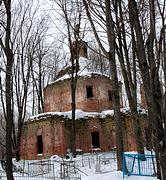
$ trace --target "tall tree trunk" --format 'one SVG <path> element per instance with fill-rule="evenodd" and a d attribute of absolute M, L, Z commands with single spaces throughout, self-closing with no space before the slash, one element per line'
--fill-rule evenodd
<path fill-rule="evenodd" d="M 150 14 L 150 34 L 149 38 L 147 42 L 148 51 L 148 60 L 147 62 L 144 43 L 143 39 L 142 32 L 138 16 L 138 12 L 137 5 L 135 1 L 136 0 L 129 0 L 129 9 L 130 21 L 132 24 L 134 28 L 136 35 L 137 42 L 136 46 L 137 48 L 138 60 L 142 78 L 147 101 L 149 117 L 151 118 L 151 121 L 148 123 L 152 123 L 154 141 L 154 145 L 157 158 L 158 166 L 158 177 L 161 178 L 161 174 L 160 173 L 161 171 L 164 178 L 166 177 L 166 166 L 164 166 L 166 155 L 166 150 L 165 133 L 163 127 L 162 121 L 163 121 L 161 113 L 162 105 L 161 96 L 161 90 L 158 73 L 155 63 L 154 58 L 153 46 L 154 38 L 154 1 L 149 1 L 151 11 Z"/>
<path fill-rule="evenodd" d="M 150 12 L 150 34 L 147 41 L 147 47 L 148 59 L 150 67 L 151 77 L 151 83 L 152 85 L 154 102 L 153 107 L 153 112 L 155 112 L 154 117 L 154 124 L 153 126 L 154 132 L 153 132 L 155 136 L 154 140 L 155 144 L 155 148 L 156 154 L 159 159 L 160 163 L 158 163 L 158 176 L 162 178 L 162 179 L 166 179 L 166 166 L 164 165 L 166 161 L 166 151 L 164 150 L 166 147 L 166 138 L 163 127 L 162 112 L 162 97 L 161 86 L 160 84 L 158 70 L 156 66 L 154 52 L 155 29 L 155 5 L 153 0 L 149 0 Z M 162 141 L 163 145 L 161 143 Z M 161 171 L 161 175 L 160 173 Z"/>
<path fill-rule="evenodd" d="M 71 38 L 70 41 L 70 45 L 71 59 L 72 65 L 71 82 L 71 92 L 72 104 L 71 102 L 72 110 L 72 151 L 73 157 L 76 157 L 76 130 L 75 119 L 76 103 L 76 93 L 77 81 L 77 77 L 78 79 L 77 75 L 79 68 L 79 56 L 80 46 L 80 42 L 78 41 L 78 37 L 75 37 L 76 41 L 75 39 L 76 46 L 75 53 L 77 54 L 74 54 L 72 46 Z"/>
<path fill-rule="evenodd" d="M 16 139 L 17 137 L 16 142 L 17 142 L 16 145 L 15 153 L 16 159 L 18 162 L 20 159 L 20 148 L 21 138 L 21 134 L 23 123 L 21 115 L 22 117 L 22 112 L 20 115 L 19 113 L 18 124 L 17 136 Z"/>
<path fill-rule="evenodd" d="M 38 89 L 39 93 L 38 91 L 38 112 L 39 114 L 43 112 L 44 110 L 43 93 L 42 95 L 42 66 L 41 68 L 42 64 L 42 58 L 40 54 L 39 56 L 39 76 Z"/>
<path fill-rule="evenodd" d="M 80 46 L 78 38 L 79 38 L 79 33 L 81 32 L 75 30 L 75 35 L 74 33 L 76 46 L 75 53 L 73 50 L 72 38 L 70 28 L 70 23 L 68 17 L 68 15 L 66 11 L 64 11 L 65 19 L 67 26 L 68 35 L 68 39 L 70 51 L 71 58 L 70 56 L 71 64 L 71 85 L 70 83 L 71 91 L 71 97 L 72 103 L 71 101 L 72 113 L 72 118 L 71 122 L 72 127 L 71 132 L 71 148 L 73 157 L 77 156 L 76 155 L 76 133 L 75 120 L 76 102 L 76 95 L 77 79 L 77 75 L 79 68 L 79 51 Z M 80 23 L 81 19 L 80 12 L 79 13 L 79 17 L 77 26 L 80 28 Z"/>
<path fill-rule="evenodd" d="M 76 155 L 76 133 L 75 122 L 75 118 L 76 102 L 75 98 L 76 86 L 75 77 L 72 77 L 71 80 L 71 89 L 72 103 L 71 102 L 72 110 L 72 139 L 71 143 L 72 141 L 71 148 L 72 148 L 71 151 L 74 158 Z"/>
<path fill-rule="evenodd" d="M 5 6 L 6 14 L 6 23 L 5 34 L 6 32 L 5 39 L 5 43 L 3 44 L 1 37 L 0 39 L 0 43 L 3 49 L 7 60 L 6 69 L 6 87 L 5 91 L 6 101 L 6 114 L 5 118 L 6 122 L 6 169 L 7 179 L 10 180 L 14 180 L 12 172 L 12 128 L 13 122 L 12 103 L 12 85 L 13 87 L 12 80 L 12 75 L 13 57 L 13 53 L 10 47 L 11 25 L 11 0 L 3 0 Z"/>
<path fill-rule="evenodd" d="M 122 164 L 124 148 L 123 139 L 122 123 L 122 119 L 120 111 L 120 106 L 121 108 L 120 101 L 120 95 L 119 97 L 120 91 L 119 84 L 117 74 L 116 64 L 115 51 L 115 43 L 116 45 L 115 34 L 114 23 L 112 18 L 111 9 L 111 4 L 110 0 L 106 0 L 102 3 L 105 3 L 105 8 L 103 12 L 105 13 L 106 21 L 106 28 L 107 38 L 109 46 L 109 50 L 107 53 L 107 51 L 102 44 L 102 42 L 101 42 L 90 13 L 89 7 L 90 1 L 83 0 L 83 2 L 86 12 L 88 18 L 90 23 L 95 37 L 97 42 L 101 49 L 101 50 L 105 55 L 109 61 L 110 65 L 110 71 L 112 82 L 113 103 L 114 117 L 116 132 L 116 139 L 117 157 L 117 161 L 118 169 L 121 170 L 122 170 Z M 93 7 L 91 10 L 93 9 L 94 11 Z"/>
<path fill-rule="evenodd" d="M 138 116 L 137 111 L 137 95 L 136 90 L 137 92 L 136 85 L 136 77 L 132 79 L 132 74 L 130 68 L 130 64 L 127 46 L 124 23 L 124 21 L 122 13 L 121 0 L 115 1 L 115 5 L 114 3 L 115 8 L 116 22 L 117 28 L 117 32 L 119 47 L 116 44 L 116 48 L 120 63 L 125 86 L 126 92 L 128 98 L 129 104 L 131 110 L 132 122 L 134 130 L 134 137 L 136 141 L 137 149 L 138 153 L 140 154 L 144 154 L 144 149 L 142 133 L 139 120 L 137 116 Z M 126 58 L 126 61 L 127 67 L 126 69 L 124 57 Z M 136 70 L 132 73 L 136 75 Z M 133 63 L 133 67 L 137 65 Z M 119 17 L 118 15 L 118 8 L 119 10 Z M 124 56 L 123 54 L 123 48 L 124 50 Z M 133 51 L 135 51 L 135 50 L 134 48 Z M 135 52 L 134 52 L 134 56 L 135 54 Z M 134 67 L 135 69 L 137 68 L 135 67 Z"/>
<path fill-rule="evenodd" d="M 119 88 L 119 84 L 117 76 L 116 68 L 116 64 L 115 59 L 112 58 L 111 53 L 109 53 L 110 65 L 111 76 L 112 84 L 113 101 L 114 117 L 115 124 L 116 136 L 116 148 L 117 154 L 118 170 L 122 170 L 122 164 L 124 148 L 123 143 L 123 135 L 122 124 L 123 124 L 120 111 L 120 105 Z"/>
<path fill-rule="evenodd" d="M 7 179 L 10 180 L 14 180 L 12 172 L 12 127 L 13 122 L 12 109 L 12 105 L 11 98 L 12 100 L 11 93 L 11 88 L 12 84 L 11 83 L 12 73 L 13 58 L 11 50 L 10 50 L 6 53 L 8 53 L 7 61 L 6 72 L 6 169 Z"/>
<path fill-rule="evenodd" d="M 120 111 L 121 106 L 120 103 L 120 95 L 119 97 L 120 92 L 119 83 L 117 75 L 116 61 L 115 56 L 115 46 L 116 42 L 115 37 L 115 33 L 112 16 L 111 15 L 111 5 L 110 0 L 105 0 L 105 5 L 106 9 L 105 13 L 106 19 L 106 24 L 108 41 L 110 49 L 109 48 L 108 57 L 110 65 L 110 69 L 112 84 L 113 100 L 114 118 L 116 130 L 116 140 L 117 156 L 118 166 L 118 170 L 122 170 L 122 164 L 124 148 L 123 143 L 123 138 L 122 123 L 122 119 Z"/>

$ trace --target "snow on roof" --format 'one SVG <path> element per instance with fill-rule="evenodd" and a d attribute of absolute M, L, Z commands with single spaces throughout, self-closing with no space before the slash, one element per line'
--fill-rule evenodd
<path fill-rule="evenodd" d="M 140 107 L 137 107 L 137 110 L 138 114 L 148 114 L 148 111 L 147 110 Z M 121 112 L 124 113 L 131 113 L 130 107 L 123 107 L 122 109 L 121 107 Z"/>
<path fill-rule="evenodd" d="M 65 112 L 52 112 L 42 113 L 35 116 L 30 117 L 28 120 L 29 121 L 39 120 L 42 119 L 54 116 L 62 116 L 63 118 L 67 118 L 71 119 L 72 115 L 72 111 L 69 111 Z M 78 119 L 86 118 L 91 117 L 97 117 L 95 116 L 105 117 L 107 114 L 95 112 L 85 112 L 79 109 L 76 109 L 75 114 L 75 118 Z"/>
<path fill-rule="evenodd" d="M 83 119 L 87 119 L 89 117 L 96 117 L 105 118 L 107 116 L 112 116 L 114 115 L 114 111 L 112 110 L 103 110 L 101 113 L 97 112 L 85 112 L 79 109 L 76 109 L 75 114 L 75 116 L 76 120 Z M 72 111 L 69 111 L 65 112 L 50 112 L 42 113 L 31 117 L 26 121 L 33 121 L 43 119 L 47 119 L 48 117 L 61 116 L 61 117 L 71 119 L 72 117 Z M 130 112 L 130 110 L 127 106 L 127 108 L 121 108 L 121 112 L 126 114 Z M 139 112 L 141 114 L 147 114 L 147 111 L 144 109 L 139 109 L 138 113 Z"/>
<path fill-rule="evenodd" d="M 97 71 L 91 71 L 91 68 L 90 70 L 89 66 L 91 63 L 92 62 L 88 59 L 84 57 L 80 57 L 79 60 L 79 70 L 77 75 L 79 76 L 77 77 L 91 77 L 93 75 L 106 76 L 104 77 L 110 78 L 107 74 L 101 73 L 102 72 L 95 70 Z M 68 79 L 72 78 L 71 77 L 71 74 L 68 73 L 59 78 L 49 84 L 50 85 L 55 83 L 56 82 L 62 81 Z M 68 64 L 68 66 L 71 66 L 71 64 Z"/>

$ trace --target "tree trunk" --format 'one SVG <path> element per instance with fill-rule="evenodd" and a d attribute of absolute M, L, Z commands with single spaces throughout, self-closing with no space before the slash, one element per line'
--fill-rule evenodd
<path fill-rule="evenodd" d="M 71 56 L 72 66 L 71 83 L 71 92 L 72 104 L 71 102 L 72 108 L 72 153 L 73 157 L 76 157 L 76 135 L 75 118 L 76 102 L 76 95 L 77 79 L 77 75 L 79 68 L 79 50 L 80 46 L 77 37 L 76 39 L 76 54 L 74 54 L 72 47 L 72 46 L 70 43 L 71 47 L 70 45 Z M 71 38 L 70 41 L 71 43 Z"/>
<path fill-rule="evenodd" d="M 129 103 L 130 108 L 131 110 L 132 122 L 134 130 L 134 137 L 136 141 L 137 149 L 138 153 L 140 154 L 144 154 L 144 150 L 142 133 L 139 121 L 137 117 L 138 116 L 137 111 L 137 103 L 136 86 L 136 82 L 135 78 L 133 81 L 132 77 L 130 67 L 129 57 L 128 52 L 126 40 L 125 30 L 123 17 L 122 13 L 121 0 L 117 1 L 115 1 L 115 7 L 116 21 L 117 29 L 118 29 L 117 33 L 119 46 L 116 45 L 116 48 L 120 63 L 125 86 L 127 96 Z M 119 20 L 118 13 L 118 6 L 119 8 L 120 18 Z M 126 61 L 127 67 L 126 69 L 124 57 L 126 58 Z M 124 48 L 125 56 L 123 54 L 123 50 Z M 135 79 L 135 85 L 133 82 Z M 132 73 L 136 73 L 136 71 Z M 135 51 L 135 49 L 132 50 Z M 133 63 L 135 65 L 135 66 L 137 65 Z M 122 41 L 123 39 L 123 43 Z"/>
<path fill-rule="evenodd" d="M 160 171 L 161 169 L 161 180 L 166 180 L 166 173 L 165 169 L 166 163 L 166 155 L 164 154 L 165 155 L 161 155 L 159 158 L 159 160 L 161 164 Z"/>
<path fill-rule="evenodd" d="M 44 109 L 43 95 L 42 92 L 42 66 L 41 68 L 42 64 L 42 58 L 40 54 L 39 57 L 39 76 L 38 89 L 39 93 L 38 91 L 38 111 L 39 115 L 41 113 L 43 113 Z"/>
<path fill-rule="evenodd" d="M 111 4 L 110 0 L 106 0 L 104 1 L 105 5 L 104 14 L 105 12 L 106 22 L 106 28 L 107 38 L 109 46 L 109 51 L 107 52 L 101 42 L 90 13 L 89 8 L 88 2 L 85 0 L 83 0 L 83 2 L 86 12 L 88 18 L 90 23 L 95 37 L 97 42 L 100 47 L 102 51 L 108 59 L 110 64 L 111 77 L 112 83 L 113 103 L 114 117 L 116 132 L 116 140 L 117 158 L 118 170 L 122 170 L 123 152 L 124 152 L 122 124 L 122 120 L 120 110 L 121 105 L 120 104 L 120 99 L 119 95 L 120 91 L 119 88 L 119 84 L 117 74 L 116 64 L 115 53 L 115 46 L 116 42 L 115 37 L 115 33 L 114 24 L 111 13 Z"/>
<path fill-rule="evenodd" d="M 12 172 L 12 153 L 12 126 L 13 122 L 12 109 L 12 105 L 11 98 L 12 100 L 11 93 L 11 85 L 12 87 L 11 80 L 12 76 L 11 71 L 12 73 L 12 67 L 13 61 L 12 52 L 8 51 L 7 63 L 6 70 L 6 169 L 7 179 L 10 180 L 14 180 Z"/>
<path fill-rule="evenodd" d="M 71 148 L 73 149 L 71 149 L 73 157 L 77 156 L 76 155 L 76 136 L 75 121 L 75 113 L 76 107 L 75 100 L 76 102 L 75 97 L 75 90 L 76 92 L 75 85 L 75 81 L 73 77 L 71 80 L 71 87 L 72 101 L 71 106 L 72 104 L 72 144 Z"/>
<path fill-rule="evenodd" d="M 11 0 L 7 0 L 9 1 L 3 1 L 5 6 L 6 14 L 7 18 L 6 22 L 6 26 L 5 33 L 6 33 L 5 40 L 5 44 L 4 46 L 1 38 L 1 45 L 5 53 L 7 61 L 6 68 L 6 90 L 5 94 L 6 98 L 6 114 L 5 118 L 6 122 L 6 169 L 7 179 L 10 180 L 14 180 L 12 172 L 12 128 L 13 122 L 12 103 L 12 85 L 13 87 L 12 80 L 12 73 L 13 59 L 13 55 L 12 51 L 10 47 L 11 23 Z"/>
<path fill-rule="evenodd" d="M 122 170 L 122 164 L 124 148 L 123 145 L 123 140 L 122 121 L 120 110 L 120 105 L 119 88 L 119 83 L 116 74 L 116 66 L 115 61 L 111 58 L 110 62 L 111 70 L 112 89 L 113 96 L 113 100 L 114 118 L 115 123 L 116 139 L 116 148 L 117 154 L 118 170 Z"/>
<path fill-rule="evenodd" d="M 120 103 L 120 95 L 119 97 L 120 92 L 119 83 L 117 75 L 116 61 L 115 56 L 115 44 L 116 44 L 114 27 L 112 18 L 111 13 L 111 5 L 110 0 L 105 0 L 105 5 L 106 9 L 105 13 L 106 17 L 106 24 L 108 41 L 110 49 L 108 53 L 108 57 L 110 65 L 110 69 L 112 84 L 113 101 L 114 117 L 116 132 L 116 146 L 117 154 L 118 170 L 122 170 L 123 154 L 124 150 L 123 137 L 122 123 L 122 119 L 120 111 L 121 106 Z"/>
<path fill-rule="evenodd" d="M 16 160 L 19 161 L 20 159 L 20 150 L 21 136 L 22 127 L 23 123 L 21 117 L 19 117 L 18 122 L 18 129 L 17 136 L 16 147 L 15 152 Z M 22 116 L 22 113 L 21 114 Z"/>
<path fill-rule="evenodd" d="M 154 145 L 157 159 L 158 171 L 158 178 L 161 178 L 161 172 L 165 173 L 166 171 L 166 166 L 164 166 L 165 161 L 164 158 L 159 158 L 161 157 L 165 157 L 166 149 L 166 143 L 165 139 L 166 139 L 165 133 L 163 127 L 163 121 L 161 112 L 162 110 L 161 89 L 160 85 L 158 72 L 155 64 L 154 57 L 153 46 L 155 29 L 154 31 L 154 1 L 149 1 L 151 11 L 150 14 L 150 35 L 147 42 L 148 52 L 148 60 L 147 62 L 144 43 L 143 39 L 142 32 L 139 20 L 137 6 L 135 0 L 129 0 L 129 13 L 130 21 L 132 24 L 134 28 L 136 34 L 137 42 L 137 48 L 138 60 L 142 78 L 147 101 L 149 117 L 151 118 L 149 123 L 152 123 L 154 141 Z"/>

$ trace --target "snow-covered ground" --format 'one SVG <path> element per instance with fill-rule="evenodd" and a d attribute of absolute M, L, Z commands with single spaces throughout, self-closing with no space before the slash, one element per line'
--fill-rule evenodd
<path fill-rule="evenodd" d="M 49 160 L 43 160 L 41 166 L 41 161 L 21 161 L 17 163 L 14 160 L 14 164 L 18 167 L 20 166 L 23 171 L 24 168 L 24 174 L 21 172 L 14 173 L 15 179 L 22 180 L 37 180 L 40 176 L 40 180 L 45 180 L 44 176 L 48 178 L 45 179 L 49 179 L 51 176 L 53 180 L 54 178 L 57 180 L 59 179 L 56 177 L 64 176 L 65 173 L 71 176 L 77 177 L 81 177 L 81 180 L 123 180 L 123 173 L 117 170 L 116 162 L 115 153 L 109 152 L 111 153 L 91 153 L 82 155 L 78 155 L 76 158 L 72 159 L 63 159 L 60 157 L 56 155 L 52 156 Z M 129 176 L 125 176 L 125 179 L 134 180 L 156 180 L 156 178 L 155 177 L 151 177 Z M 0 179 L 5 180 L 6 180 L 4 171 L 0 164 Z M 66 170 L 66 166 L 63 166 L 63 162 L 65 164 L 71 164 L 69 165 Z M 41 171 L 42 172 L 46 172 L 44 175 L 41 175 Z M 77 174 L 72 174 L 75 170 Z M 80 180 L 75 178 L 73 179 L 70 180 Z M 27 177 L 31 174 L 29 173 L 32 173 L 30 177 Z M 48 174 L 47 172 L 48 170 L 49 172 Z M 36 174 L 40 174 L 40 175 L 36 175 Z M 48 165 L 49 162 L 49 167 Z M 74 164 L 75 166 L 72 165 Z M 34 177 L 33 175 L 34 172 Z"/>
<path fill-rule="evenodd" d="M 86 177 L 82 177 L 82 180 L 122 180 L 123 178 L 122 172 L 114 171 L 113 172 L 109 172 L 104 174 L 94 174 L 90 176 Z M 148 177 L 132 176 L 127 176 L 123 179 L 134 180 L 156 180 L 156 178 Z"/>

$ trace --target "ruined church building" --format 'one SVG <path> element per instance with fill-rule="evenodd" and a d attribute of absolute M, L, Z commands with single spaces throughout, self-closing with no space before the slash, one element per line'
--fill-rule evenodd
<path fill-rule="evenodd" d="M 96 72 L 88 72 L 84 62 L 90 62 L 87 58 L 87 43 L 80 41 L 80 47 L 79 68 L 76 92 L 76 148 L 77 152 L 91 152 L 92 149 L 102 151 L 109 151 L 116 148 L 115 129 L 112 107 L 111 79 L 106 75 Z M 71 147 L 71 84 L 70 86 L 71 81 L 70 77 L 65 70 L 61 70 L 56 80 L 44 88 L 44 113 L 38 115 L 30 118 L 25 122 L 22 130 L 21 145 L 21 158 L 26 159 L 44 159 L 56 154 L 59 155 L 64 156 Z M 133 132 L 132 124 L 130 119 L 130 115 L 126 114 L 123 114 L 123 122 L 125 150 L 135 150 L 136 148 Z M 73 45 L 73 52 L 74 50 L 74 43 Z"/>

